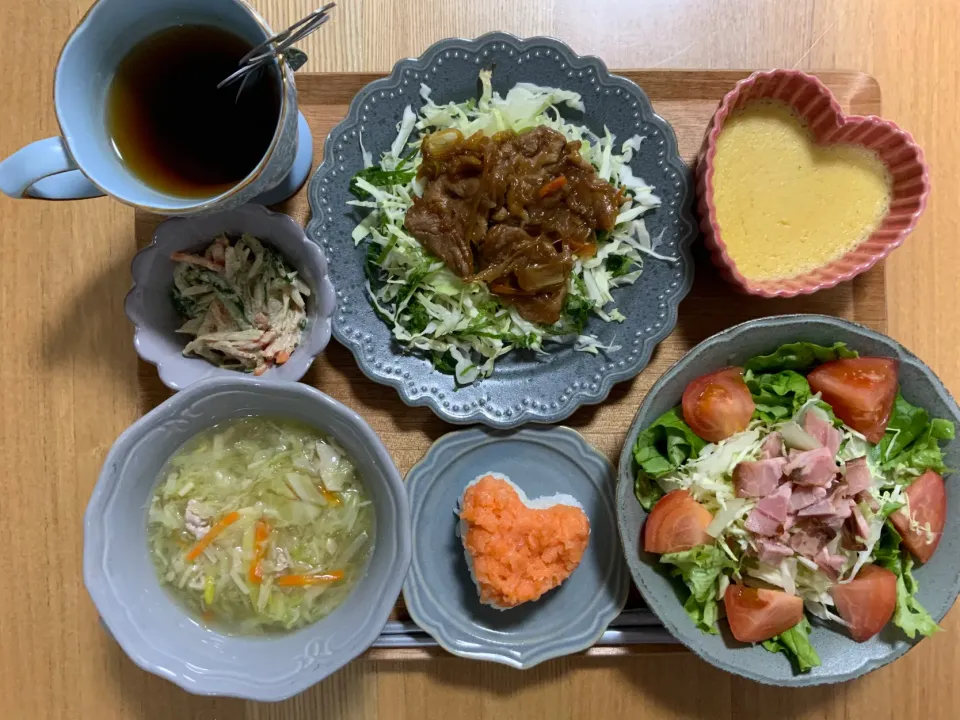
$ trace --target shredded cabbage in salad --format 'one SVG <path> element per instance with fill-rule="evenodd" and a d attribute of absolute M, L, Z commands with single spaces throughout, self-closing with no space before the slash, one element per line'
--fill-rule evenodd
<path fill-rule="evenodd" d="M 372 505 L 349 457 L 334 440 L 298 422 L 263 418 L 245 418 L 221 424 L 194 437 L 169 460 L 154 491 L 148 513 L 148 546 L 159 578 L 193 613 L 230 631 L 244 634 L 299 628 L 325 617 L 343 602 L 361 576 L 373 545 L 374 517 Z"/>
<path fill-rule="evenodd" d="M 666 411 L 637 436 L 632 453 L 638 469 L 633 490 L 639 503 L 650 512 L 667 491 L 685 490 L 713 515 L 704 532 L 713 539 L 687 550 L 662 554 L 659 560 L 672 575 L 680 577 L 690 592 L 683 606 L 695 625 L 706 633 L 718 633 L 718 603 L 731 583 L 783 591 L 802 599 L 806 612 L 821 620 L 848 626 L 833 599 L 850 595 L 841 586 L 857 579 L 865 566 L 873 565 L 895 575 L 896 599 L 891 621 L 910 639 L 941 630 L 916 597 L 920 586 L 913 574 L 915 548 L 909 543 L 926 532 L 927 544 L 938 542 L 938 531 L 914 517 L 909 501 L 912 483 L 926 472 L 948 474 L 942 443 L 955 439 L 954 422 L 932 416 L 923 408 L 910 404 L 898 390 L 877 444 L 837 418 L 834 408 L 815 393 L 804 374 L 820 364 L 859 356 L 840 342 L 827 346 L 801 341 L 782 345 L 777 351 L 748 359 L 743 366 L 743 382 L 754 403 L 747 428 L 715 444 L 708 444 L 686 423 L 679 406 Z M 812 626 L 806 617 L 794 626 L 761 642 L 768 651 L 785 653 L 801 673 L 822 662 L 808 637 Z M 857 614 L 845 610 L 852 635 L 858 635 Z M 900 533 L 909 522 L 910 542 Z"/>
<path fill-rule="evenodd" d="M 791 435 L 791 427 L 802 432 L 803 417 L 806 412 L 823 412 L 818 406 L 821 401 L 820 394 L 815 394 L 785 421 L 772 423 L 761 419 L 753 419 L 747 429 L 715 444 L 708 444 L 695 458 L 656 480 L 663 492 L 685 489 L 715 516 L 707 531 L 733 562 L 730 574 L 737 582 L 758 587 L 775 586 L 802 598 L 807 610 L 816 617 L 845 624 L 833 609 L 834 603 L 828 591 L 836 582 L 815 563 L 800 555 L 782 560 L 777 566 L 763 563 L 756 556 L 752 534 L 745 526 L 746 518 L 758 502 L 754 498 L 737 498 L 733 481 L 733 469 L 743 460 L 758 460 L 765 437 L 775 431 L 781 432 L 787 445 L 803 450 L 801 436 Z M 886 519 L 883 508 L 900 507 L 906 502 L 905 487 L 880 469 L 864 436 L 846 425 L 841 425 L 842 442 L 838 457 L 842 468 L 848 461 L 865 457 L 874 481 L 869 491 L 880 510 L 875 512 L 867 502 L 857 504 L 870 530 L 860 551 L 843 547 L 840 533 L 826 546 L 830 554 L 845 557 L 839 576 L 840 583 L 850 582 L 865 564 L 871 563 Z"/>
<path fill-rule="evenodd" d="M 605 341 L 582 331 L 591 312 L 607 322 L 622 322 L 626 318 L 614 307 L 613 289 L 634 283 L 642 275 L 644 256 L 672 262 L 677 260 L 657 252 L 658 238 L 651 238 L 642 216 L 661 203 L 653 188 L 633 174 L 629 164 L 644 140 L 640 135 L 629 138 L 616 149 L 615 138 L 607 129 L 600 138 L 587 128 L 564 119 L 557 108 L 562 105 L 582 112 L 586 109 L 579 93 L 518 82 L 503 98 L 491 88 L 491 71 L 481 71 L 482 96 L 462 103 L 435 104 L 426 85 L 420 86 L 424 104 L 416 114 L 408 105 L 398 126 L 398 135 L 377 166 L 359 138 L 366 168 L 350 184 L 358 198 L 349 204 L 370 211 L 351 234 L 356 244 L 367 241 L 367 287 L 373 306 L 402 345 L 428 355 L 440 370 L 453 373 L 458 384 L 468 384 L 493 373 L 495 361 L 516 347 L 543 353 L 548 342 L 572 342 L 577 351 L 595 354 L 619 350 L 613 338 Z M 578 259 L 569 280 L 569 293 L 563 317 L 555 326 L 542 326 L 524 320 L 515 310 L 506 306 L 481 283 L 466 283 L 425 250 L 404 228 L 405 213 L 423 191 L 415 176 L 421 161 L 420 142 L 425 134 L 453 127 L 468 137 L 479 131 L 489 135 L 505 130 L 521 131 L 544 124 L 574 141 L 582 141 L 581 155 L 596 168 L 600 178 L 626 190 L 627 199 L 620 208 L 614 230 L 598 241 L 598 254 L 586 260 Z"/>
<path fill-rule="evenodd" d="M 284 365 L 299 344 L 307 323 L 306 300 L 311 294 L 309 286 L 291 269 L 280 255 L 249 234 L 244 234 L 234 242 L 222 234 L 200 254 L 177 252 L 170 257 L 177 263 L 171 295 L 174 306 L 185 322 L 176 332 L 195 336 L 183 349 L 184 356 L 199 356 L 220 367 L 246 371 L 259 376 L 275 365 Z"/>

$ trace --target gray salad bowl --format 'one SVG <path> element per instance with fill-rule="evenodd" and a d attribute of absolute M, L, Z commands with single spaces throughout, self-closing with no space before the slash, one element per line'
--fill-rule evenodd
<path fill-rule="evenodd" d="M 617 496 L 618 525 L 627 563 L 636 586 L 670 632 L 694 652 L 717 667 L 762 683 L 783 686 L 807 686 L 845 682 L 890 663 L 916 645 L 891 623 L 880 634 L 863 643 L 854 642 L 840 626 L 826 624 L 814 618 L 810 641 L 823 663 L 803 675 L 794 672 L 787 656 L 737 642 L 730 634 L 725 621 L 720 621 L 721 635 L 707 635 L 696 628 L 683 609 L 678 585 L 657 567 L 657 557 L 642 550 L 639 539 L 646 514 L 632 492 L 636 468 L 632 451 L 638 434 L 664 412 L 679 404 L 686 384 L 698 376 L 726 366 L 740 364 L 754 356 L 771 352 L 782 344 L 804 340 L 827 345 L 841 341 L 861 354 L 895 358 L 900 361 L 899 380 L 904 399 L 927 410 L 931 415 L 960 423 L 960 408 L 944 385 L 922 361 L 891 338 L 846 320 L 820 315 L 784 315 L 750 321 L 716 334 L 693 348 L 656 382 L 641 405 L 626 438 L 619 465 Z M 939 623 L 960 594 L 960 519 L 955 508 L 960 507 L 960 479 L 950 474 L 946 477 L 948 508 L 955 509 L 949 514 L 939 548 L 929 563 L 913 569 L 920 588 L 917 598 Z M 945 463 L 949 468 L 960 468 L 960 440 L 953 440 L 944 447 Z M 935 636 L 930 642 L 956 642 L 952 638 Z"/>
<path fill-rule="evenodd" d="M 361 370 L 373 381 L 394 387 L 407 405 L 427 406 L 447 422 L 462 424 L 480 423 L 499 428 L 512 428 L 527 422 L 557 423 L 582 405 L 603 402 L 614 384 L 635 377 L 647 364 L 654 349 L 675 327 L 678 306 L 692 285 L 694 266 L 690 247 L 698 232 L 692 209 L 694 193 L 689 169 L 680 158 L 673 128 L 655 112 L 645 92 L 629 79 L 611 74 L 599 58 L 579 55 L 559 40 L 542 37 L 522 39 L 503 33 L 490 33 L 474 40 L 446 39 L 432 45 L 420 58 L 399 60 L 389 77 L 371 82 L 353 99 L 346 117 L 326 138 L 323 162 L 308 186 L 312 217 L 306 235 L 323 248 L 330 261 L 330 273 L 338 292 L 333 335 L 353 353 Z M 408 104 L 415 112 L 422 106 L 421 84 L 428 86 L 438 104 L 478 97 L 478 71 L 493 68 L 493 89 L 503 95 L 520 81 L 580 92 L 586 107 L 585 114 L 561 108 L 561 114 L 602 136 L 606 126 L 616 136 L 617 147 L 636 133 L 646 138 L 630 164 L 635 175 L 644 179 L 662 199 L 662 205 L 643 216 L 651 237 L 663 236 L 657 251 L 676 259 L 672 262 L 647 258 L 641 278 L 633 285 L 613 290 L 614 301 L 627 319 L 622 323 L 606 323 L 592 316 L 585 331 L 621 349 L 596 356 L 574 351 L 570 344 L 550 344 L 544 354 L 516 350 L 499 360 L 492 376 L 458 389 L 452 376 L 441 373 L 422 355 L 405 352 L 371 305 L 365 285 L 365 242 L 356 248 L 350 235 L 364 215 L 348 205 L 350 178 L 364 167 L 360 141 L 377 162 L 395 140 L 399 122 Z"/>
<path fill-rule="evenodd" d="M 411 530 L 407 497 L 398 470 L 380 439 L 359 415 L 315 389 L 298 383 L 280 384 L 240 377 L 202 380 L 164 402 L 126 429 L 109 451 L 84 517 L 84 580 L 89 593 L 107 628 L 129 657 L 142 668 L 169 680 L 190 692 L 205 695 L 224 695 L 264 701 L 278 701 L 299 693 L 328 676 L 366 650 L 379 635 L 400 592 L 411 557 Z M 187 440 L 208 427 L 231 418 L 258 415 L 286 417 L 307 423 L 337 439 L 356 464 L 358 474 L 371 496 L 375 511 L 374 549 L 363 576 L 346 601 L 324 619 L 294 632 L 254 636 L 228 635 L 200 624 L 159 583 L 147 548 L 146 521 L 150 497 L 160 471 L 167 459 Z"/>
<path fill-rule="evenodd" d="M 131 268 L 133 285 L 125 300 L 125 313 L 135 327 L 134 346 L 140 358 L 156 366 L 161 381 L 172 390 L 180 390 L 203 378 L 243 376 L 240 371 L 217 367 L 203 358 L 183 356 L 182 350 L 192 337 L 175 332 L 183 324 L 170 299 L 175 263 L 169 256 L 176 251 L 203 251 L 220 233 L 235 236 L 245 233 L 252 235 L 279 252 L 311 289 L 312 295 L 306 299 L 307 324 L 299 345 L 284 365 L 273 367 L 260 377 L 267 382 L 298 381 L 304 376 L 314 360 L 329 343 L 336 300 L 328 272 L 327 260 L 318 246 L 308 241 L 301 226 L 288 215 L 271 211 L 261 205 L 250 204 L 230 210 L 196 217 L 167 219 L 157 227 L 152 243 L 135 255 Z"/>

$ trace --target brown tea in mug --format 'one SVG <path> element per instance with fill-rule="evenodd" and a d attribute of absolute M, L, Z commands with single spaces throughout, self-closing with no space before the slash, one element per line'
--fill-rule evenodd
<path fill-rule="evenodd" d="M 238 184 L 262 161 L 277 129 L 281 104 L 279 72 L 269 69 L 262 70 L 248 82 L 238 97 L 239 82 L 217 90 L 217 84 L 238 69 L 238 61 L 254 47 L 239 36 L 213 26 L 195 25 L 167 28 L 141 41 L 121 60 L 108 91 L 106 115 L 108 129 L 114 148 L 127 168 L 148 185 L 161 192 L 186 198 L 213 197 Z"/>

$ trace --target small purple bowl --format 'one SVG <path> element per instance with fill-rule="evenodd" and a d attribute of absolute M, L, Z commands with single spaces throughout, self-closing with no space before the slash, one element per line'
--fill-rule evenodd
<path fill-rule="evenodd" d="M 278 251 L 308 285 L 313 293 L 307 300 L 307 324 L 301 342 L 285 364 L 273 367 L 259 378 L 264 381 L 295 382 L 303 377 L 316 357 L 329 344 L 332 328 L 331 318 L 336 304 L 334 289 L 329 278 L 327 261 L 318 245 L 307 240 L 301 227 L 287 215 L 270 211 L 263 206 L 251 204 L 220 213 L 197 217 L 169 219 L 158 226 L 151 244 L 136 255 L 131 266 L 133 285 L 125 300 L 125 313 L 135 327 L 134 346 L 140 358 L 156 366 L 161 380 L 170 389 L 178 391 L 202 379 L 217 377 L 235 377 L 245 373 L 218 367 L 201 358 L 183 356 L 182 351 L 189 337 L 175 332 L 182 323 L 169 298 L 175 264 L 170 258 L 173 252 L 201 250 L 223 232 L 232 235 L 248 233 Z"/>

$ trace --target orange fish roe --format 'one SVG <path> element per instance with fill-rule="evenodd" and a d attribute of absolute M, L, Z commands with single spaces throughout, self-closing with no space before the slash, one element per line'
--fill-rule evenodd
<path fill-rule="evenodd" d="M 465 549 L 473 559 L 474 575 L 479 586 L 481 602 L 504 608 L 513 607 L 529 601 L 534 601 L 566 580 L 579 564 L 589 540 L 590 526 L 586 514 L 578 507 L 558 504 L 544 509 L 532 509 L 526 506 L 512 485 L 505 480 L 488 475 L 465 491 L 459 516 L 466 526 L 462 538 Z"/>

